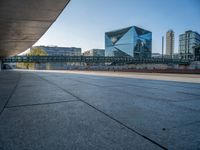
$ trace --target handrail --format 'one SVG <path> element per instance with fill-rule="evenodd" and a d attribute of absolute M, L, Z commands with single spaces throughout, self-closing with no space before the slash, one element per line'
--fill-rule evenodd
<path fill-rule="evenodd" d="M 74 62 L 93 63 L 131 63 L 135 64 L 150 63 L 161 64 L 159 63 L 166 64 L 171 64 L 169 63 L 176 64 L 190 64 L 192 60 L 180 59 L 161 58 L 142 58 L 124 57 L 112 57 L 94 56 L 15 56 L 11 57 L 4 58 L 1 60 L 5 63 L 21 63 L 19 62 L 28 63 L 40 63 L 59 62 Z"/>

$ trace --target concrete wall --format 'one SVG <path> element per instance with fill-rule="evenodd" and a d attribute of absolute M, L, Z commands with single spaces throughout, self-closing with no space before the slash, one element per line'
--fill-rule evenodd
<path fill-rule="evenodd" d="M 200 69 L 200 62 L 194 62 L 189 65 L 189 66 L 174 64 L 139 64 L 121 65 L 117 65 L 113 66 L 109 65 L 102 65 L 104 64 L 98 65 L 97 64 L 91 65 L 87 65 L 84 63 L 37 63 L 33 65 L 35 66 L 30 66 L 27 68 L 23 68 L 26 69 L 30 69 L 47 70 L 68 70 L 79 69 L 84 70 L 84 69 L 105 70 L 113 70 L 111 69 L 120 70 L 132 69 L 143 70 L 164 70 L 168 69 L 189 70 L 195 70 Z"/>
<path fill-rule="evenodd" d="M 2 68 L 2 61 L 0 59 L 0 72 Z"/>

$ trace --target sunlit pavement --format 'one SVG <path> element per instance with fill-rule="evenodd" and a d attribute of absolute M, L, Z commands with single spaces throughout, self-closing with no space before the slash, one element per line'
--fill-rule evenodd
<path fill-rule="evenodd" d="M 200 75 L 154 74 L 134 73 L 104 72 L 70 71 L 16 71 L 0 71 L 0 149 L 7 150 L 59 150 L 68 149 L 93 150 L 97 149 L 106 150 L 149 149 L 200 149 Z"/>

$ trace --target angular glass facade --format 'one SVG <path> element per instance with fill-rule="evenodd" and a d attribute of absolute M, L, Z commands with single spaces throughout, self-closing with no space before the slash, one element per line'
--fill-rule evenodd
<path fill-rule="evenodd" d="M 151 57 L 152 49 L 152 32 L 145 30 L 135 26 L 130 26 L 132 27 L 129 27 L 105 33 L 105 55 L 108 56 L 113 56 L 118 57 L 125 56 L 129 56 L 137 58 L 147 58 Z"/>

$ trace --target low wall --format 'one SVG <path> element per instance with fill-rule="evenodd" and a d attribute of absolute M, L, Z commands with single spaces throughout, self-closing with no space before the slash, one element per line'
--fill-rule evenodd
<path fill-rule="evenodd" d="M 93 70 L 118 71 L 125 71 L 144 72 L 172 72 L 170 73 L 177 72 L 189 72 L 194 72 L 198 73 L 200 69 L 200 62 L 198 61 L 194 62 L 193 62 L 189 65 L 168 64 L 138 64 L 120 65 L 94 65 L 90 66 L 85 64 L 75 63 L 36 63 L 34 66 L 34 70 L 35 69 L 40 69 L 45 70 L 43 69 L 50 70 Z M 29 69 L 33 69 L 33 68 L 29 68 Z"/>

